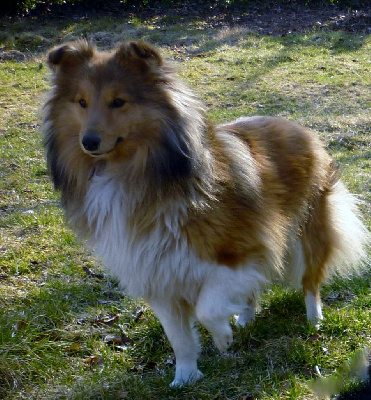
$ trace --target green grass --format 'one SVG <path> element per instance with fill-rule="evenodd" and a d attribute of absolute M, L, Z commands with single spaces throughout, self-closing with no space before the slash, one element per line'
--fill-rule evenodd
<path fill-rule="evenodd" d="M 235 329 L 235 341 L 228 355 L 219 355 L 206 331 L 200 326 L 203 348 L 199 363 L 205 377 L 195 385 L 177 389 L 168 388 L 174 372 L 173 352 L 158 321 L 144 303 L 124 296 L 113 279 L 106 274 L 76 240 L 74 235 L 66 226 L 46 170 L 40 136 L 40 110 L 48 84 L 48 73 L 44 63 L 44 50 L 58 41 L 88 35 L 103 47 L 109 47 L 123 38 L 138 38 L 157 43 L 179 68 L 181 76 L 197 91 L 206 104 L 211 118 L 218 123 L 243 115 L 278 115 L 295 120 L 316 130 L 333 156 L 342 164 L 344 181 L 366 203 L 361 209 L 370 228 L 371 146 L 370 108 L 371 37 L 365 34 L 352 34 L 339 31 L 314 30 L 280 37 L 257 35 L 242 27 L 210 29 L 201 19 L 164 25 L 155 19 L 146 21 L 102 18 L 97 20 L 1 21 L 0 45 L 5 51 L 14 50 L 26 52 L 27 58 L 24 62 L 6 61 L 0 63 L 0 218 L 0 399 L 242 399 L 314 399 L 308 383 L 315 377 L 316 365 L 324 376 L 330 376 L 358 350 L 371 345 L 371 275 L 367 271 L 362 278 L 335 281 L 323 287 L 325 320 L 318 334 L 306 322 L 304 301 L 301 293 L 277 287 L 265 293 L 257 320 L 245 329 Z M 104 338 L 109 334 L 122 338 L 120 346 L 109 345 Z M 83 266 L 97 274 L 104 273 L 103 280 L 85 272 Z"/>

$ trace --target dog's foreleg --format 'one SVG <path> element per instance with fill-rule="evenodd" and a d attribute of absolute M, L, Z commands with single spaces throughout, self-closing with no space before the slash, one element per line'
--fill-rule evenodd
<path fill-rule="evenodd" d="M 254 317 L 255 299 L 266 279 L 257 269 L 254 262 L 244 268 L 240 268 L 236 270 L 226 267 L 218 266 L 210 277 L 205 281 L 198 298 L 196 305 L 196 316 L 199 321 L 211 334 L 215 344 L 220 351 L 225 352 L 233 339 L 233 335 L 230 323 L 230 316 L 237 314 L 242 315 L 240 322 L 246 322 Z"/>
<path fill-rule="evenodd" d="M 248 323 L 253 321 L 255 318 L 256 304 L 254 300 L 250 300 L 247 304 L 243 311 L 239 314 L 237 319 L 236 320 L 236 326 L 245 327 Z"/>
<path fill-rule="evenodd" d="M 224 287 L 219 286 L 207 286 L 205 285 L 200 294 L 196 307 L 196 316 L 200 323 L 209 331 L 213 338 L 215 345 L 221 352 L 225 352 L 233 340 L 233 335 L 229 320 L 229 317 L 233 314 L 230 310 L 231 305 L 228 294 L 223 292 Z"/>
<path fill-rule="evenodd" d="M 164 300 L 155 300 L 151 299 L 150 305 L 159 319 L 172 346 L 176 357 L 176 371 L 174 379 L 170 386 L 182 386 L 187 383 L 193 382 L 201 378 L 204 375 L 197 369 L 197 360 L 199 348 L 198 338 L 194 326 L 195 318 L 194 320 L 192 308 L 186 302 L 179 302 L 173 304 Z"/>

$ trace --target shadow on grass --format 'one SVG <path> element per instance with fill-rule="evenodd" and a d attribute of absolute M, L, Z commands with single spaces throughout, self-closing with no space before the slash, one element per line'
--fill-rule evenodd
<path fill-rule="evenodd" d="M 272 36 L 283 39 L 286 46 L 298 46 L 295 38 L 299 38 L 302 46 L 307 40 L 309 45 L 313 45 L 313 38 L 307 36 L 308 32 L 319 32 L 315 39 L 316 45 L 326 47 L 330 45 L 333 52 L 338 53 L 356 49 L 363 45 L 371 20 L 371 8 L 366 6 L 361 6 L 354 11 L 333 5 L 323 7 L 316 5 L 312 7 L 298 4 L 280 4 L 280 2 L 263 1 L 253 5 L 248 2 L 228 2 L 229 6 L 222 2 L 219 6 L 197 3 L 197 8 L 192 4 L 183 3 L 159 5 L 155 7 L 114 7 L 110 10 L 108 6 L 96 10 L 90 6 L 86 8 L 84 2 L 78 2 L 74 8 L 68 5 L 52 9 L 49 14 L 38 13 L 22 19 L 0 19 L 2 30 L 0 37 L 6 48 L 10 37 L 13 50 L 32 52 L 43 52 L 49 47 L 66 38 L 76 37 L 92 37 L 99 32 L 111 33 L 111 40 L 105 35 L 104 45 L 113 45 L 121 28 L 127 23 L 125 31 L 130 32 L 134 39 L 155 37 L 157 43 L 171 46 L 182 45 L 183 38 L 194 36 L 195 32 L 217 32 L 225 30 L 231 31 L 223 38 L 234 42 L 243 35 Z M 206 47 L 201 45 L 194 55 L 198 55 L 217 49 L 224 40 L 214 40 L 211 47 L 209 42 Z M 321 40 L 321 33 L 323 31 L 333 31 L 331 44 Z M 169 38 L 169 32 L 178 32 L 173 38 Z"/>

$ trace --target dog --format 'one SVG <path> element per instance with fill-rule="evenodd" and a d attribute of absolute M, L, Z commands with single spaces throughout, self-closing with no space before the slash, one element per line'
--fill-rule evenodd
<path fill-rule="evenodd" d="M 321 283 L 332 271 L 344 275 L 349 268 L 358 269 L 366 255 L 369 235 L 360 218 L 355 197 L 349 193 L 340 179 L 338 168 L 314 133 L 295 123 L 280 118 L 259 116 L 242 118 L 222 125 L 214 125 L 208 119 L 203 106 L 192 91 L 176 75 L 173 68 L 151 44 L 129 41 L 110 51 L 99 51 L 92 43 L 81 40 L 60 45 L 48 51 L 47 62 L 52 72 L 52 88 L 44 107 L 43 133 L 47 162 L 55 188 L 61 192 L 61 201 L 67 220 L 119 281 L 129 295 L 144 298 L 158 317 L 172 345 L 176 359 L 175 377 L 171 385 L 178 386 L 195 381 L 203 375 L 197 368 L 199 345 L 194 326 L 196 320 L 209 331 L 218 349 L 224 353 L 232 342 L 231 315 L 238 315 L 237 324 L 243 326 L 253 319 L 260 292 L 271 283 L 281 279 L 303 288 L 308 320 L 316 325 L 323 317 L 319 289 Z"/>

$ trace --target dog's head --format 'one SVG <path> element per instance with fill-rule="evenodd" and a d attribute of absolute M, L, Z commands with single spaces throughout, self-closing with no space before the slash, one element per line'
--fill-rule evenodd
<path fill-rule="evenodd" d="M 55 158 L 65 171 L 78 164 L 80 169 L 83 163 L 94 166 L 95 160 L 105 160 L 120 166 L 124 161 L 131 161 L 130 166 L 140 173 L 146 171 L 149 180 L 155 178 L 162 182 L 170 180 L 191 177 L 195 171 L 199 171 L 201 158 L 205 159 L 204 148 L 204 134 L 209 128 L 203 108 L 190 90 L 176 78 L 171 66 L 163 60 L 157 49 L 146 43 L 140 42 L 125 42 L 111 52 L 100 52 L 91 43 L 82 40 L 64 44 L 52 49 L 48 55 L 48 64 L 52 71 L 54 87 L 46 107 L 46 144 L 49 164 L 56 181 L 60 181 L 60 168 L 56 166 Z"/>
<path fill-rule="evenodd" d="M 78 135 L 79 141 L 82 151 L 92 157 L 109 158 L 114 156 L 129 157 L 138 145 L 146 141 L 153 145 L 160 140 L 160 133 L 161 129 L 159 112 L 154 105 L 161 94 L 159 88 L 160 70 L 163 62 L 161 57 L 156 50 L 147 44 L 133 42 L 125 43 L 115 51 L 111 53 L 98 52 L 92 45 L 84 41 L 65 44 L 50 51 L 48 57 L 48 63 L 54 73 L 55 87 L 55 97 L 58 113 L 56 122 L 61 131 L 65 131 L 66 137 L 72 140 Z"/>

